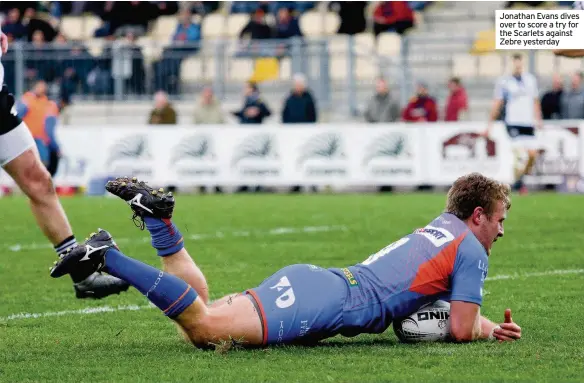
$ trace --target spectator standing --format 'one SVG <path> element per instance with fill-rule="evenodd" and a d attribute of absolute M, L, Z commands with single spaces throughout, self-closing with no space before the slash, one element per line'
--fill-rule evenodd
<path fill-rule="evenodd" d="M 285 101 L 283 110 L 282 111 L 282 123 L 313 123 L 317 122 L 317 109 L 315 105 L 314 99 L 310 92 L 306 86 L 306 79 L 304 75 L 300 74 L 296 74 L 293 79 L 294 85 L 291 93 Z"/>
<path fill-rule="evenodd" d="M 41 161 L 48 169 L 52 170 L 51 175 L 54 176 L 57 169 L 57 164 L 51 164 L 51 156 L 60 157 L 60 149 L 55 135 L 55 131 L 57 126 L 59 111 L 57 104 L 47 97 L 48 87 L 46 81 L 40 80 L 35 83 L 33 89 L 25 93 L 22 98 L 16 105 L 17 114 L 26 124 L 31 132 L 37 147 Z"/>
<path fill-rule="evenodd" d="M 571 80 L 571 88 L 563 93 L 561 99 L 561 113 L 562 119 L 584 119 L 584 90 L 582 86 L 583 72 L 573 73 Z"/>
<path fill-rule="evenodd" d="M 400 119 L 400 105 L 390 93 L 387 83 L 383 77 L 379 77 L 376 82 L 376 92 L 367 105 L 365 113 L 365 120 L 370 123 L 390 122 L 394 122 Z"/>
<path fill-rule="evenodd" d="M 194 111 L 193 122 L 195 124 L 221 124 L 225 123 L 225 119 L 223 113 L 221 105 L 218 100 L 214 96 L 213 91 L 211 87 L 205 87 L 202 91 Z"/>
<path fill-rule="evenodd" d="M 422 82 L 418 84 L 416 96 L 412 98 L 402 113 L 402 119 L 407 122 L 435 122 L 438 120 L 437 105 L 435 99 L 429 95 L 427 85 Z"/>
<path fill-rule="evenodd" d="M 255 83 L 249 82 L 245 84 L 244 93 L 244 105 L 240 110 L 232 113 L 239 118 L 241 124 L 261 124 L 263 120 L 271 115 L 271 112 L 267 106 L 260 97 L 260 92 Z"/>
<path fill-rule="evenodd" d="M 562 79 L 558 74 L 554 74 L 552 78 L 552 89 L 544 94 L 541 100 L 542 116 L 543 120 L 549 120 L 560 119 L 562 115 L 561 101 L 563 92 L 563 83 Z"/>
<path fill-rule="evenodd" d="M 155 105 L 153 109 L 150 114 L 149 120 L 149 124 L 158 125 L 164 124 L 166 125 L 177 124 L 177 118 L 175 110 L 169 102 L 168 97 L 166 93 L 162 91 L 158 91 L 155 95 L 154 99 Z"/>
<path fill-rule="evenodd" d="M 454 77 L 449 80 L 448 87 L 450 91 L 445 108 L 445 121 L 459 121 L 467 118 L 468 112 L 468 99 L 466 91 L 462 85 L 459 78 Z"/>

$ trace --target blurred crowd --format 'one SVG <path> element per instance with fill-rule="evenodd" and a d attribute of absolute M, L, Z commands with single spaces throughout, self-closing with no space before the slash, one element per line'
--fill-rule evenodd
<path fill-rule="evenodd" d="M 121 80 L 125 83 L 124 93 L 142 95 L 147 91 L 146 81 L 152 81 L 152 89 L 163 90 L 169 94 L 180 93 L 180 74 L 182 60 L 198 53 L 202 41 L 201 22 L 206 16 L 219 8 L 219 2 L 182 2 L 160 1 L 99 2 L 79 1 L 75 2 L 54 1 L 50 2 L 0 2 L 0 13 L 2 17 L 2 30 L 8 37 L 10 43 L 21 41 L 29 42 L 33 46 L 24 53 L 26 88 L 30 88 L 35 81 L 44 80 L 50 84 L 50 93 L 67 103 L 72 94 L 110 95 L 114 94 L 114 82 Z M 294 37 L 302 39 L 303 35 L 298 19 L 299 14 L 315 7 L 315 2 L 293 2 L 285 1 L 241 2 L 235 1 L 230 4 L 230 13 L 250 13 L 250 20 L 239 33 L 240 46 L 238 56 L 271 56 L 281 57 L 288 54 L 288 44 L 281 42 Z M 401 2 L 397 1 L 386 1 L 376 5 L 373 16 L 373 32 L 376 36 L 383 31 L 402 33 L 415 26 L 414 10 L 422 9 L 430 2 L 420 1 Z M 89 14 L 97 15 L 101 20 L 101 24 L 93 33 L 93 38 L 111 42 L 97 55 L 92 54 L 84 41 L 71 41 L 60 25 L 60 18 L 69 15 Z M 174 43 L 165 47 L 159 59 L 151 63 L 146 63 L 138 39 L 146 34 L 150 24 L 160 16 L 177 16 L 175 32 L 167 38 Z M 367 30 L 366 9 L 368 2 L 329 2 L 328 7 L 339 15 L 340 24 L 337 32 L 341 34 L 357 34 Z M 16 72 L 15 51 L 11 49 L 3 59 L 5 67 L 7 85 L 14 90 Z M 151 65 L 153 75 L 148 78 L 146 65 Z M 266 40 L 278 39 L 278 43 L 275 47 Z M 256 41 L 252 47 L 250 40 Z"/>
<path fill-rule="evenodd" d="M 448 84 L 449 92 L 449 97 L 441 111 L 436 100 L 429 92 L 427 84 L 422 82 L 417 85 L 417 93 L 409 100 L 408 104 L 402 107 L 397 97 L 390 89 L 386 79 L 379 77 L 376 81 L 375 88 L 369 102 L 364 106 L 363 115 L 364 121 L 371 123 L 396 122 L 401 121 L 414 122 L 457 121 L 467 119 L 468 101 L 465 89 L 458 78 L 451 78 Z M 260 124 L 268 117 L 272 115 L 272 108 L 262 95 L 257 84 L 249 82 L 244 85 L 242 107 L 238 110 L 229 112 L 224 110 L 219 100 L 215 98 L 211 87 L 205 88 L 201 93 L 193 110 L 192 118 L 190 122 L 194 124 L 221 124 L 226 122 L 225 114 L 229 113 L 238 119 L 241 124 Z M 293 77 L 293 86 L 280 108 L 281 113 L 277 120 L 285 124 L 296 123 L 316 123 L 318 119 L 318 107 L 304 75 L 296 73 Z M 154 106 L 148 120 L 149 124 L 177 124 L 177 114 L 165 91 L 158 91 L 154 97 Z"/>
<path fill-rule="evenodd" d="M 23 41 L 31 43 L 31 49 L 26 51 L 24 59 L 25 88 L 30 89 L 40 80 L 46 81 L 48 97 L 57 101 L 60 108 L 67 106 L 75 93 L 102 95 L 113 95 L 115 81 L 123 81 L 125 92 L 145 95 L 147 88 L 155 89 L 154 106 L 148 121 L 153 124 L 177 124 L 177 115 L 168 97 L 180 91 L 180 71 L 182 59 L 197 54 L 202 37 L 201 22 L 205 16 L 218 10 L 220 2 L 175 2 L 159 1 L 99 2 L 79 1 L 75 2 L 53 1 L 49 2 L 1 2 L 2 29 L 12 43 Z M 440 107 L 425 83 L 417 84 L 415 93 L 406 105 L 400 105 L 399 98 L 384 78 L 378 78 L 369 101 L 362 107 L 363 120 L 371 123 L 403 121 L 413 122 L 465 120 L 469 114 L 469 101 L 464 86 L 458 78 L 448 79 L 448 100 Z M 230 2 L 229 12 L 250 14 L 249 22 L 239 32 L 240 46 L 239 55 L 260 55 L 279 56 L 286 55 L 288 46 L 281 42 L 294 37 L 302 39 L 303 35 L 297 16 L 315 7 L 317 2 L 264 1 Z M 357 34 L 370 30 L 375 36 L 385 31 L 392 31 L 400 34 L 415 26 L 414 11 L 423 9 L 431 2 L 421 1 L 398 2 L 394 1 L 376 2 L 369 24 L 366 15 L 367 2 L 329 2 L 327 6 L 339 15 L 340 22 L 337 34 Z M 240 110 L 226 111 L 208 86 L 199 95 L 191 120 L 196 124 L 225 124 L 227 115 L 233 116 L 243 124 L 258 124 L 273 115 L 274 100 L 266 101 L 258 84 L 250 82 L 244 84 L 242 104 Z M 582 89 L 582 73 L 572 75 L 570 86 L 565 87 L 558 75 L 553 78 L 553 88 L 542 96 L 542 106 L 545 119 L 576 118 L 584 117 L 584 95 Z M 296 73 L 289 95 L 281 101 L 279 121 L 286 123 L 312 123 L 318 121 L 318 106 L 304 76 Z M 146 64 L 137 39 L 147 33 L 150 23 L 162 16 L 176 16 L 176 28 L 168 39 L 175 43 L 165 47 L 160 58 L 151 63 L 152 86 L 147 87 Z M 69 41 L 66 30 L 61 29 L 59 19 L 67 15 L 80 15 L 89 13 L 97 15 L 102 23 L 93 32 L 94 38 L 111 41 L 98 56 L 93 55 L 83 41 Z M 3 58 L 7 85 L 14 90 L 15 66 L 15 50 L 10 50 Z M 250 41 L 264 41 L 278 38 L 278 45 L 266 53 L 264 48 L 249 45 Z M 507 6 L 513 6 L 521 2 L 509 2 Z"/>

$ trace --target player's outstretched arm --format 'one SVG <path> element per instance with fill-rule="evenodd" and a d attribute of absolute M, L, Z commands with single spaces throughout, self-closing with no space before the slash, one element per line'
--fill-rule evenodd
<path fill-rule="evenodd" d="M 584 49 L 556 49 L 558 50 L 553 50 L 553 53 L 557 56 L 559 56 L 571 58 L 579 58 L 584 57 Z"/>
<path fill-rule="evenodd" d="M 498 340 L 498 342 L 519 340 L 523 334 L 520 326 L 513 322 L 510 309 L 506 309 L 504 316 L 504 323 L 496 324 L 484 317 L 481 317 L 481 326 L 482 330 L 481 339 Z"/>
<path fill-rule="evenodd" d="M 520 340 L 521 336 L 521 327 L 514 323 L 511 317 L 511 309 L 506 309 L 504 323 L 497 324 L 480 315 L 480 309 L 477 304 L 459 301 L 452 301 L 450 315 L 451 336 L 454 341 L 459 342 L 467 342 L 479 340 L 498 340 L 499 342 Z"/>
<path fill-rule="evenodd" d="M 450 316 L 450 334 L 452 339 L 457 342 L 468 342 L 480 339 L 482 335 L 482 323 L 480 313 L 480 308 L 478 304 L 461 301 L 455 301 L 451 301 Z"/>

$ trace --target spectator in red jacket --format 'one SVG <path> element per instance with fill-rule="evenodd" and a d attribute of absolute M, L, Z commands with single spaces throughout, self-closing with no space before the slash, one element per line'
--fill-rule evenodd
<path fill-rule="evenodd" d="M 402 113 L 402 120 L 408 122 L 436 122 L 438 119 L 437 105 L 435 100 L 428 93 L 427 85 L 424 83 L 419 83 L 417 89 L 417 95 L 412 98 Z"/>
<path fill-rule="evenodd" d="M 384 1 L 386 2 L 381 2 L 376 6 L 373 17 L 374 19 L 374 34 L 376 38 L 381 32 L 392 31 L 402 35 L 409 29 L 414 26 L 414 13 L 406 1 Z"/>
<path fill-rule="evenodd" d="M 464 118 L 464 113 L 468 111 L 468 100 L 466 91 L 462 85 L 459 78 L 454 77 L 449 80 L 448 87 L 450 91 L 446 105 L 445 112 L 445 121 L 458 121 Z"/>

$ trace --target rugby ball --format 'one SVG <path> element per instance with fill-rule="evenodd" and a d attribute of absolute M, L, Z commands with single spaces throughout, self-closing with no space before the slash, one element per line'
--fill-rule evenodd
<path fill-rule="evenodd" d="M 419 310 L 406 317 L 394 319 L 393 324 L 394 333 L 396 334 L 400 341 L 408 343 L 419 342 L 431 342 L 442 341 L 449 337 L 450 329 L 449 314 L 450 316 L 450 303 L 441 300 L 437 300 L 420 308 Z"/>

